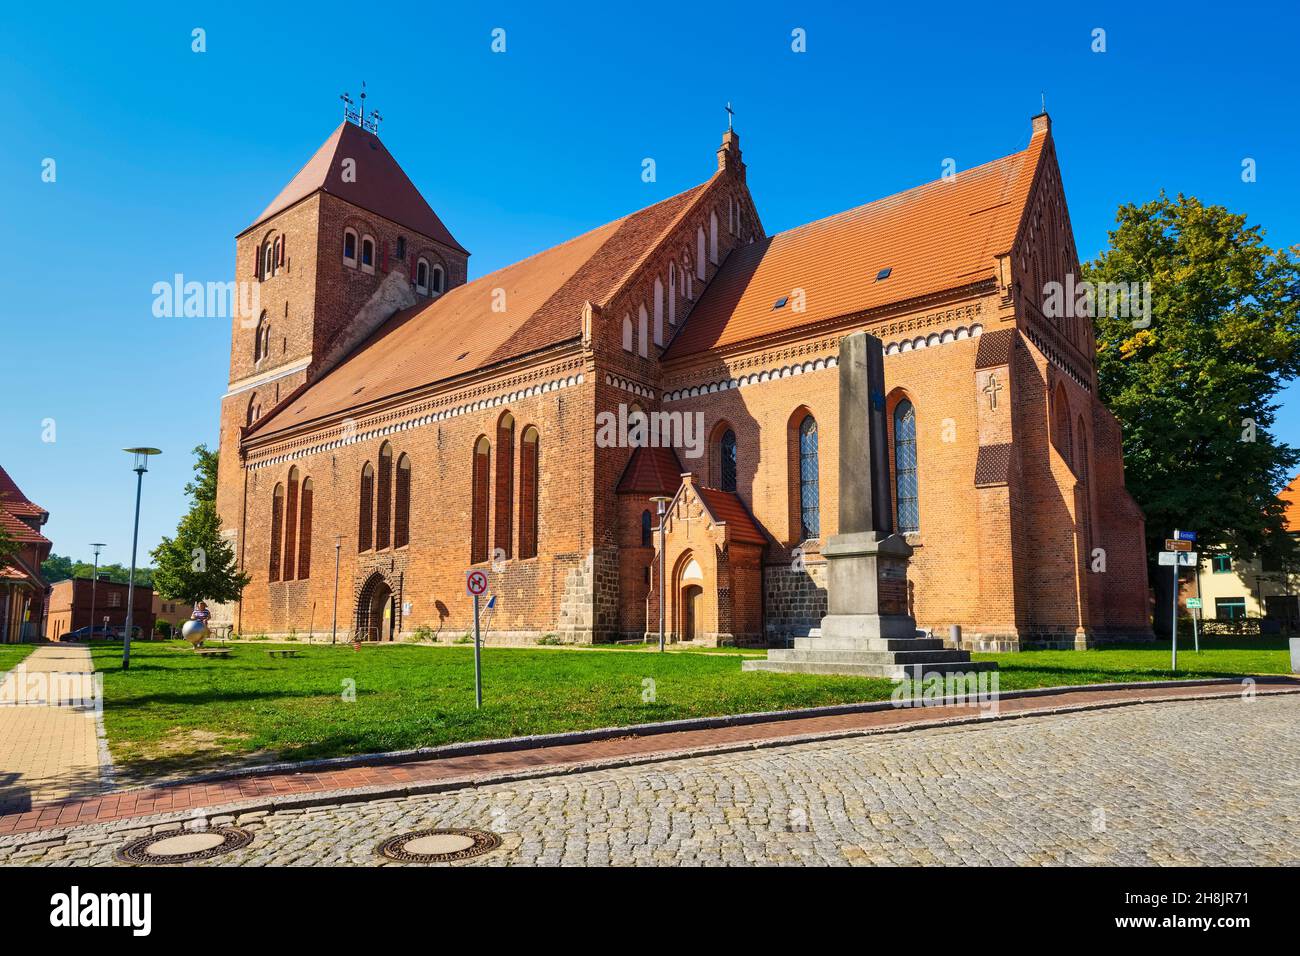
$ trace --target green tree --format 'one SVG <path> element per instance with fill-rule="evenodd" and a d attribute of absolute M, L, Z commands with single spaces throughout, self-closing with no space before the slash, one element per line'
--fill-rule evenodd
<path fill-rule="evenodd" d="M 1300 247 L 1276 250 L 1265 245 L 1263 229 L 1220 206 L 1206 206 L 1194 197 L 1169 198 L 1163 193 L 1150 203 L 1120 207 L 1108 249 L 1084 268 L 1084 278 L 1096 283 L 1150 283 L 1151 309 L 1148 325 L 1130 318 L 1098 315 L 1095 320 L 1100 397 L 1123 424 L 1126 484 L 1145 514 L 1149 562 L 1175 527 L 1198 530 L 1202 546 L 1223 546 L 1242 558 L 1261 554 L 1281 559 L 1295 549 L 1283 528 L 1282 507 L 1276 496 L 1300 462 L 1300 453 L 1272 436 L 1279 390 L 1300 372 Z"/>
<path fill-rule="evenodd" d="M 52 553 L 42 564 L 42 575 L 49 584 L 75 577 L 88 579 L 94 576 L 96 568 L 93 562 L 78 560 Z M 130 571 L 128 567 L 118 563 L 102 564 L 98 565 L 98 574 L 107 576 L 107 580 L 125 584 L 130 582 Z M 135 573 L 135 584 L 153 587 L 153 568 L 137 566 Z"/>
<path fill-rule="evenodd" d="M 181 519 L 174 538 L 165 537 L 152 553 L 156 566 L 153 578 L 160 594 L 167 598 L 192 603 L 202 600 L 221 603 L 237 600 L 250 579 L 238 570 L 233 548 L 220 534 L 220 520 L 216 508 L 216 482 L 218 454 L 199 444 L 195 449 L 195 478 L 184 487 L 192 502 L 190 509 Z"/>

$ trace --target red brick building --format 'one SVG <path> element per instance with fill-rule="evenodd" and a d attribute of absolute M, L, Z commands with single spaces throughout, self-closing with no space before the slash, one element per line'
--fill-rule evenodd
<path fill-rule="evenodd" d="M 1048 116 L 1038 116 L 1026 151 L 775 236 L 767 235 L 748 187 L 737 134 L 725 133 L 713 175 L 698 186 L 469 283 L 467 255 L 374 135 L 345 123 L 235 243 L 239 276 L 259 284 L 261 315 L 233 325 L 230 387 L 223 401 L 218 512 L 252 582 L 227 614 L 241 633 L 282 633 L 329 627 L 338 559 L 340 630 L 382 640 L 423 627 L 455 636 L 472 627 L 463 574 L 472 564 L 489 568 L 496 605 L 488 626 L 490 640 L 527 642 L 550 633 L 575 642 L 636 638 L 658 629 L 657 521 L 651 496 L 668 495 L 666 629 L 677 639 L 778 642 L 816 626 L 826 609 L 821 543 L 837 529 L 838 339 L 863 327 L 883 340 L 896 521 L 915 548 L 908 601 L 920 627 L 959 625 L 975 646 L 1070 645 L 1148 634 L 1142 516 L 1124 487 L 1120 426 L 1097 399 L 1091 322 L 1043 315 L 1044 287 L 1078 271 Z M 646 425 L 677 427 L 664 448 L 643 434 Z"/>
<path fill-rule="evenodd" d="M 104 577 L 92 582 L 91 577 L 64 579 L 51 585 L 45 631 L 46 640 L 57 641 L 72 631 L 93 625 L 97 627 L 107 624 L 119 634 L 124 633 L 130 585 L 123 583 L 113 582 Z M 154 595 L 150 586 L 136 584 L 133 612 L 133 632 L 136 637 L 151 637 L 156 616 L 154 612 Z"/>
<path fill-rule="evenodd" d="M 0 561 L 0 643 L 15 643 L 39 639 L 42 633 L 48 587 L 41 573 L 41 565 L 50 555 L 51 543 L 40 531 L 48 519 L 50 513 L 28 499 L 4 469 L 0 467 L 0 525 L 6 536 L 16 544 L 16 552 L 6 561 Z"/>

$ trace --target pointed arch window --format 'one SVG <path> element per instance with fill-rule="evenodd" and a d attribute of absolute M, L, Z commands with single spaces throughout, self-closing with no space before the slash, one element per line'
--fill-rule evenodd
<path fill-rule="evenodd" d="M 719 488 L 724 491 L 735 492 L 737 487 L 737 469 L 738 459 L 736 435 L 733 430 L 727 429 L 722 435 L 719 442 Z"/>
<path fill-rule="evenodd" d="M 638 322 L 637 331 L 638 353 L 641 357 L 648 357 L 648 314 L 643 302 L 638 308 Z"/>
<path fill-rule="evenodd" d="M 268 581 L 280 581 L 281 565 L 281 541 L 284 505 L 284 489 L 282 484 L 277 483 L 273 490 L 268 571 Z"/>
<path fill-rule="evenodd" d="M 1058 451 L 1067 465 L 1074 469 L 1071 427 L 1071 415 L 1068 399 L 1063 385 L 1058 384 L 1055 396 L 1055 416 L 1056 420 L 1055 435 L 1055 443 Z"/>
<path fill-rule="evenodd" d="M 647 509 L 642 512 L 641 517 L 641 547 L 653 547 L 652 528 L 652 519 L 651 512 Z"/>
<path fill-rule="evenodd" d="M 263 248 L 263 279 L 267 278 L 273 275 L 275 266 L 275 254 L 273 242 L 268 241 Z"/>
<path fill-rule="evenodd" d="M 299 527 L 298 534 L 299 539 L 297 576 L 300 580 L 310 577 L 311 561 L 313 510 L 313 482 L 309 477 L 302 481 Z"/>
<path fill-rule="evenodd" d="M 520 450 L 519 558 L 524 559 L 537 557 L 538 548 L 539 482 L 539 431 L 530 425 L 522 434 Z"/>
<path fill-rule="evenodd" d="M 255 330 L 254 355 L 255 363 L 260 361 L 266 355 L 263 349 L 264 335 L 267 328 L 267 313 L 265 309 L 260 314 Z"/>
<path fill-rule="evenodd" d="M 719 260 L 718 227 L 718 217 L 715 211 L 710 210 L 709 237 L 709 259 L 713 264 L 717 264 Z"/>
<path fill-rule="evenodd" d="M 656 275 L 653 288 L 653 299 L 654 341 L 656 345 L 662 347 L 664 343 L 664 287 L 662 279 Z"/>
<path fill-rule="evenodd" d="M 624 316 L 622 327 L 622 345 L 624 350 L 628 352 L 632 352 L 634 348 L 633 342 L 634 338 L 634 328 L 630 314 Z"/>
<path fill-rule="evenodd" d="M 513 465 L 515 422 L 513 416 L 507 412 L 502 415 L 497 424 L 497 455 L 495 493 L 496 498 L 494 548 L 495 553 L 506 558 L 512 557 L 513 519 L 513 482 L 514 478 Z"/>
<path fill-rule="evenodd" d="M 820 537 L 819 518 L 819 451 L 817 422 L 812 415 L 806 415 L 799 427 L 799 488 L 801 535 L 802 541 Z"/>
<path fill-rule="evenodd" d="M 366 462 L 361 470 L 359 505 L 358 528 L 358 552 L 370 551 L 373 545 L 374 493 L 374 469 L 370 462 Z"/>
<path fill-rule="evenodd" d="M 900 534 L 919 531 L 919 491 L 917 472 L 916 424 L 914 408 L 911 402 L 904 399 L 895 407 L 893 418 L 896 508 L 897 517 L 896 525 Z"/>
<path fill-rule="evenodd" d="M 398 458 L 395 480 L 394 509 L 394 526 L 393 543 L 395 548 L 403 548 L 409 544 L 410 530 L 411 465 L 409 455 L 404 453 Z"/>
<path fill-rule="evenodd" d="M 286 581 L 295 579 L 298 510 L 299 506 L 299 473 L 297 467 L 292 467 L 289 473 L 285 507 L 285 534 L 283 568 L 283 576 Z"/>
<path fill-rule="evenodd" d="M 393 453 L 391 444 L 384 442 L 379 452 L 376 495 L 375 550 L 383 550 L 389 548 L 391 537 L 392 475 Z"/>
<path fill-rule="evenodd" d="M 472 467 L 471 538 L 471 563 L 480 563 L 488 560 L 489 490 L 490 452 L 490 443 L 486 436 L 478 438 L 474 451 Z"/>
<path fill-rule="evenodd" d="M 704 228 L 701 226 L 697 228 L 696 251 L 696 276 L 701 281 L 706 280 L 706 242 Z"/>

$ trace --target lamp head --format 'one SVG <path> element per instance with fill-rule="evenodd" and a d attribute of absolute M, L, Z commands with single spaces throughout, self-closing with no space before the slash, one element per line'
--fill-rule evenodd
<path fill-rule="evenodd" d="M 148 447 L 136 447 L 123 449 L 128 453 L 134 456 L 133 470 L 142 473 L 147 471 L 147 461 L 150 456 L 161 454 L 161 450 L 156 448 Z"/>

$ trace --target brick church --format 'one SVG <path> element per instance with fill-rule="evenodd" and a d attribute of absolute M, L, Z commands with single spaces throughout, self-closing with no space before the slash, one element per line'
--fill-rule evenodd
<path fill-rule="evenodd" d="M 781 644 L 816 627 L 827 605 L 821 545 L 837 530 L 838 340 L 863 328 L 883 341 L 894 525 L 914 547 L 906 598 L 920 628 L 961 626 L 966 647 L 1078 646 L 1149 635 L 1143 517 L 1124 485 L 1120 425 L 1098 400 L 1091 322 L 1043 315 L 1044 286 L 1079 270 L 1048 115 L 1040 114 L 1024 151 L 773 236 L 764 231 L 735 131 L 724 132 L 713 175 L 693 188 L 469 282 L 468 254 L 372 131 L 345 121 L 236 241 L 237 278 L 258 285 L 260 314 L 234 321 L 229 389 L 222 400 L 218 511 L 251 584 L 224 614 L 241 634 L 329 634 L 336 613 L 339 635 L 383 642 L 418 633 L 448 642 L 473 628 L 466 569 L 487 569 L 495 602 L 482 621 L 490 642 L 639 640 L 658 631 L 661 590 L 670 640 Z M 649 421 L 677 423 L 674 441 L 659 441 Z M 663 502 L 664 581 L 660 581 L 658 496 Z M 599 423 L 619 422 L 610 441 Z"/>

